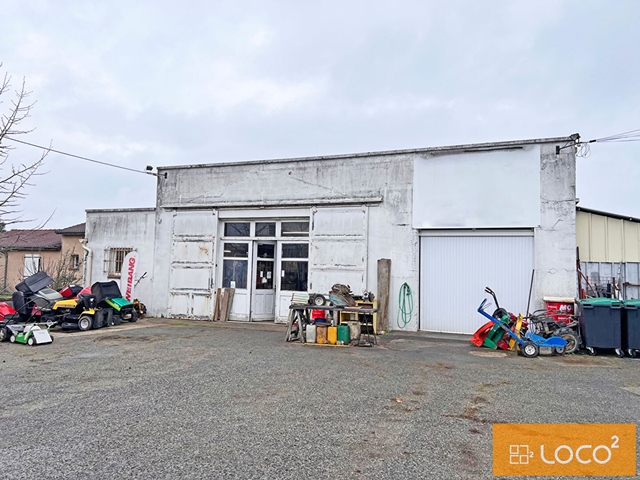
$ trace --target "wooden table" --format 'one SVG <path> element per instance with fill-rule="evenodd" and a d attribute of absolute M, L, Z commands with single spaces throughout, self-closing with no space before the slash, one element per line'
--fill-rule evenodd
<path fill-rule="evenodd" d="M 285 340 L 288 342 L 299 341 L 306 344 L 306 326 L 312 324 L 309 310 L 324 310 L 332 313 L 335 321 L 339 323 L 339 312 L 343 312 L 356 313 L 364 315 L 372 315 L 379 310 L 372 308 L 361 308 L 345 306 L 319 306 L 308 304 L 291 304 L 290 309 Z M 366 333 L 370 343 L 377 344 L 375 332 L 375 327 L 372 327 L 373 331 L 373 336 L 370 331 Z M 361 334 L 358 342 L 359 344 L 363 334 L 361 330 Z M 368 326 L 368 323 L 364 326 Z"/>

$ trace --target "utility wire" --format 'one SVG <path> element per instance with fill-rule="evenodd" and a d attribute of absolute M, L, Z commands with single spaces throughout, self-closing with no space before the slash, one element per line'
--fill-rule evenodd
<path fill-rule="evenodd" d="M 576 146 L 576 156 L 585 158 L 590 156 L 591 151 L 590 144 L 595 143 L 607 143 L 614 142 L 618 143 L 627 142 L 636 142 L 640 141 L 640 129 L 637 129 L 605 137 L 594 139 L 584 142 L 577 141 L 576 143 L 566 145 L 559 150 L 572 146 Z"/>
<path fill-rule="evenodd" d="M 31 143 L 6 136 L 5 139 L 37 148 L 44 150 L 48 152 L 52 152 L 67 156 L 86 161 L 94 163 L 112 167 L 137 173 L 140 173 L 155 176 L 160 176 L 160 174 L 153 172 L 134 169 L 115 164 L 113 164 L 65 152 L 57 150 L 47 147 Z"/>
<path fill-rule="evenodd" d="M 637 130 L 633 130 L 609 136 L 591 140 L 587 143 L 604 142 L 627 142 L 640 141 L 640 129 L 635 129 Z"/>

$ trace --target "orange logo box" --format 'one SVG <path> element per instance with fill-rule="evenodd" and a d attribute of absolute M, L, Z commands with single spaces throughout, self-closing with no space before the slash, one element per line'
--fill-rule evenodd
<path fill-rule="evenodd" d="M 493 476 L 603 476 L 636 476 L 636 424 L 493 424 Z"/>

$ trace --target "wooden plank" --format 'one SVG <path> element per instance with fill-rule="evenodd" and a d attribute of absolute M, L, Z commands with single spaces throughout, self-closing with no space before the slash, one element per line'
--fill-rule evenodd
<path fill-rule="evenodd" d="M 229 299 L 230 294 L 229 293 L 230 288 L 225 288 L 222 296 L 222 300 L 220 310 L 220 316 L 219 320 L 222 321 L 227 321 L 227 314 Z"/>
<path fill-rule="evenodd" d="M 221 288 L 217 288 L 216 295 L 215 305 L 214 310 L 213 321 L 219 321 L 220 319 L 220 311 L 221 305 L 220 303 L 222 298 L 221 297 Z"/>
<path fill-rule="evenodd" d="M 225 290 L 225 294 L 227 290 L 228 290 L 229 294 L 229 298 L 227 303 L 227 307 L 225 317 L 225 322 L 229 319 L 231 311 L 233 299 L 234 298 L 235 288 L 228 288 L 230 289 Z"/>
<path fill-rule="evenodd" d="M 377 296 L 378 302 L 377 331 L 384 332 L 388 331 L 388 324 L 390 283 L 391 259 L 379 259 L 377 263 Z"/>
<path fill-rule="evenodd" d="M 291 341 L 292 328 L 293 324 L 293 313 L 291 309 L 289 311 L 287 322 L 287 329 L 285 337 L 285 341 L 287 342 Z"/>

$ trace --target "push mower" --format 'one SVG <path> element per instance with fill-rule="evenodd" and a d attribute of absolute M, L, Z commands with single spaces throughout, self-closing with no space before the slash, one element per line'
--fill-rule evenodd
<path fill-rule="evenodd" d="M 48 330 L 55 324 L 52 322 L 46 322 L 46 328 L 41 328 L 38 324 L 18 325 L 9 325 L 8 327 L 11 332 L 10 341 L 12 343 L 16 343 L 25 344 L 31 346 L 45 344 L 53 342 L 53 337 Z"/>
<path fill-rule="evenodd" d="M 562 338 L 553 336 L 546 339 L 531 332 L 527 331 L 524 338 L 514 332 L 498 319 L 488 314 L 484 310 L 487 306 L 487 299 L 484 299 L 476 311 L 487 318 L 492 322 L 498 325 L 511 337 L 515 340 L 518 345 L 520 351 L 525 357 L 530 358 L 537 357 L 541 348 L 551 348 L 554 353 L 559 353 L 563 352 L 568 342 Z"/>
<path fill-rule="evenodd" d="M 552 316 L 558 312 L 551 312 L 546 310 L 534 311 L 527 320 L 527 330 L 544 338 L 557 337 L 561 337 L 567 341 L 567 345 L 564 350 L 565 354 L 575 353 L 580 347 L 581 343 L 581 337 L 579 331 L 579 323 L 572 315 L 572 320 L 568 323 L 556 320 Z"/>

